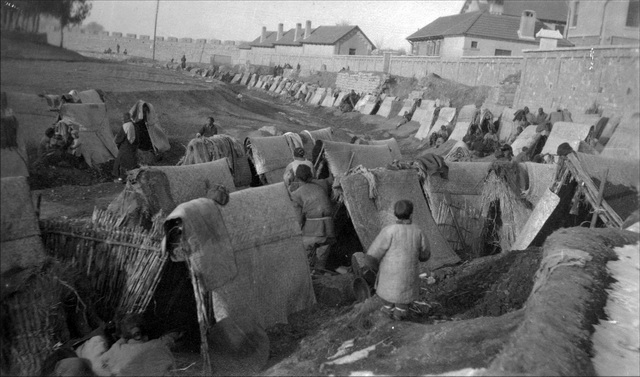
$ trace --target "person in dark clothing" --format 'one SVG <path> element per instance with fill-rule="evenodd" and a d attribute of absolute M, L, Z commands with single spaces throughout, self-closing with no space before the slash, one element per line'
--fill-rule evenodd
<path fill-rule="evenodd" d="M 207 120 L 208 120 L 206 124 L 202 126 L 202 127 L 198 132 L 195 137 L 208 137 L 213 136 L 218 134 L 218 130 L 215 124 L 214 123 L 214 118 L 212 117 L 208 117 Z"/>
<path fill-rule="evenodd" d="M 139 121 L 134 123 L 135 127 L 136 135 L 137 140 L 138 138 L 138 149 L 144 152 L 148 152 L 153 151 L 153 144 L 149 135 L 147 125 L 147 121 L 149 114 L 150 110 L 146 102 L 143 106 L 143 118 Z"/>
<path fill-rule="evenodd" d="M 116 136 L 115 142 L 118 148 L 118 155 L 115 160 L 112 173 L 116 178 L 116 182 L 125 183 L 126 171 L 136 168 L 138 164 L 137 153 L 137 149 L 139 142 L 137 135 L 136 128 L 132 122 L 130 114 L 128 112 L 123 114 L 123 125 Z"/>
<path fill-rule="evenodd" d="M 181 59 L 181 68 L 184 69 L 186 68 L 186 57 L 183 53 L 183 55 Z"/>

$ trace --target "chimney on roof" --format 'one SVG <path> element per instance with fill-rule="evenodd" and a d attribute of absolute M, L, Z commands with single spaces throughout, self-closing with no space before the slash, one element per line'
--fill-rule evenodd
<path fill-rule="evenodd" d="M 277 41 L 281 39 L 283 35 L 283 23 L 279 23 L 278 25 L 278 29 L 277 33 L 276 40 Z"/>
<path fill-rule="evenodd" d="M 304 36 L 304 39 L 306 39 L 310 36 L 311 32 L 311 21 L 307 19 L 306 24 Z"/>
<path fill-rule="evenodd" d="M 301 23 L 297 23 L 296 26 L 294 37 L 294 41 L 298 41 L 301 38 L 302 34 L 302 30 Z"/>
<path fill-rule="evenodd" d="M 535 11 L 529 10 L 525 10 L 522 12 L 518 34 L 519 38 L 526 39 L 535 40 L 534 34 L 536 22 L 536 15 Z"/>
<path fill-rule="evenodd" d="M 266 26 L 263 26 L 262 29 L 262 31 L 260 39 L 260 43 L 261 43 L 265 42 L 266 38 L 267 31 Z"/>
<path fill-rule="evenodd" d="M 503 4 L 504 0 L 491 0 L 489 6 L 489 10 L 490 14 L 498 15 L 502 15 L 503 14 L 504 8 Z"/>

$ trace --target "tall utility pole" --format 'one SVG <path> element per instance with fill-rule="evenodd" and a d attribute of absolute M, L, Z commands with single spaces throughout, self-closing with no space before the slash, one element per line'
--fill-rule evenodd
<path fill-rule="evenodd" d="M 152 60 L 155 61 L 155 56 L 156 38 L 157 22 L 159 6 L 159 1 L 161 0 L 157 0 L 156 9 L 154 26 L 153 43 L 153 47 Z"/>

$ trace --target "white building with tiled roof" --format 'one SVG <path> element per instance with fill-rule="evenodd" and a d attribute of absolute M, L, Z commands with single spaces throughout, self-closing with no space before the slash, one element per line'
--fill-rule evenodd
<path fill-rule="evenodd" d="M 320 26 L 315 28 L 311 28 L 311 21 L 307 21 L 304 30 L 299 22 L 295 28 L 285 31 L 283 25 L 279 23 L 277 31 L 269 31 L 263 26 L 261 35 L 250 43 L 240 46 L 241 49 L 272 54 L 303 55 L 370 55 L 375 46 L 359 27 L 351 25 L 341 26 Z"/>

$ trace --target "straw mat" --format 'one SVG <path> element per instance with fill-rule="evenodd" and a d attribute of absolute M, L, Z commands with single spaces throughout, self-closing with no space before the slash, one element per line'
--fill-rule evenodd
<path fill-rule="evenodd" d="M 540 138 L 540 134 L 536 132 L 536 125 L 530 125 L 525 128 L 519 136 L 515 139 L 511 145 L 512 149 L 515 153 L 519 153 L 523 147 L 527 147 L 530 151 Z"/>
<path fill-rule="evenodd" d="M 370 199 L 369 192 L 369 181 L 361 174 L 351 174 L 344 177 L 341 181 L 345 203 L 357 233 L 364 248 L 367 249 L 384 226 L 396 223 L 396 218 L 393 213 L 393 208 L 396 201 L 404 199 L 410 200 L 414 203 L 413 223 L 419 226 L 423 231 L 428 240 L 431 252 L 431 257 L 427 264 L 432 269 L 436 269 L 445 265 L 457 263 L 460 259 L 453 251 L 448 243 L 439 231 L 430 211 L 420 185 L 417 170 L 398 170 L 377 169 L 369 171 L 375 176 L 375 182 L 378 194 L 375 199 Z"/>
<path fill-rule="evenodd" d="M 334 177 L 345 174 L 348 169 L 361 165 L 365 168 L 370 169 L 380 167 L 385 167 L 394 161 L 388 146 L 384 145 L 363 145 L 326 141 L 324 144 L 326 158 L 329 164 L 330 170 Z"/>
<path fill-rule="evenodd" d="M 370 145 L 384 145 L 388 146 L 391 153 L 392 157 L 394 160 L 398 160 L 402 159 L 402 156 L 401 151 L 396 139 L 394 138 L 388 138 L 390 139 L 378 140 L 371 140 L 367 143 Z"/>
<path fill-rule="evenodd" d="M 594 125 L 564 122 L 556 122 L 553 127 L 546 141 L 541 153 L 544 154 L 550 153 L 548 154 L 556 155 L 558 146 L 563 143 L 569 143 L 575 152 L 579 149 L 580 141 L 584 141 L 593 127 Z"/>
<path fill-rule="evenodd" d="M 440 193 L 449 193 L 455 195 L 481 195 L 483 188 L 483 183 L 488 174 L 492 164 L 489 162 L 451 162 L 447 164 L 449 168 L 448 179 L 443 179 L 436 175 L 429 176 L 425 184 L 429 192 Z"/>
<path fill-rule="evenodd" d="M 252 152 L 257 174 L 264 174 L 275 170 L 282 169 L 282 173 L 287 165 L 294 160 L 285 136 L 273 136 L 271 137 L 250 137 L 249 141 L 251 145 Z"/>

